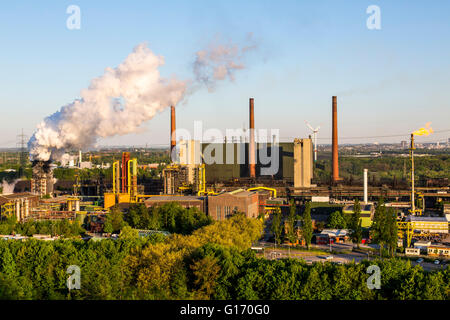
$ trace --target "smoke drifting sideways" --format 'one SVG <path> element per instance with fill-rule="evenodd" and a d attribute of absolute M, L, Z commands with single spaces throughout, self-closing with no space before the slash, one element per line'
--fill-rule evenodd
<path fill-rule="evenodd" d="M 247 45 L 241 48 L 237 45 L 230 42 L 227 44 L 221 44 L 219 39 L 209 45 L 207 49 L 196 52 L 196 57 L 193 68 L 197 82 L 206 86 L 210 92 L 214 92 L 217 81 L 227 79 L 234 81 L 234 73 L 238 70 L 246 68 L 242 61 L 245 54 L 250 51 L 256 49 L 257 45 L 253 38 L 252 33 L 248 33 L 246 41 Z"/>
<path fill-rule="evenodd" d="M 39 123 L 35 132 L 27 144 L 30 154 L 30 160 L 47 161 L 59 161 L 65 163 L 72 158 L 66 152 L 72 150 L 84 150 L 95 145 L 99 138 L 109 137 L 137 132 L 142 124 L 150 120 L 159 112 L 172 105 L 174 106 L 183 101 L 188 93 L 192 93 L 192 89 L 187 87 L 194 85 L 192 81 L 177 79 L 175 75 L 169 79 L 163 78 L 160 74 L 159 69 L 164 63 L 164 57 L 155 55 L 144 42 L 135 47 L 132 53 L 116 68 L 106 68 L 103 75 L 92 80 L 89 87 L 81 91 L 81 98 L 65 106 Z M 234 71 L 245 67 L 232 59 L 238 59 L 244 50 L 239 49 L 235 44 L 213 46 L 206 50 L 197 52 L 197 58 L 194 68 L 197 80 L 207 85 L 208 89 L 215 87 L 215 81 L 231 78 Z M 214 70 L 212 77 L 208 77 L 209 70 Z M 200 77 L 202 71 L 204 76 Z"/>

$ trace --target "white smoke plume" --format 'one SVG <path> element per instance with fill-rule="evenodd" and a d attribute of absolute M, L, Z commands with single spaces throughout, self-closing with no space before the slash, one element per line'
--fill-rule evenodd
<path fill-rule="evenodd" d="M 171 105 L 175 105 L 183 98 L 186 88 L 186 82 L 175 79 L 166 79 L 161 77 L 158 68 L 164 64 L 164 58 L 156 55 L 147 48 L 145 44 L 139 44 L 127 58 L 116 68 L 107 68 L 101 77 L 93 79 L 89 87 L 81 92 L 81 98 L 61 108 L 61 110 L 48 117 L 37 126 L 37 130 L 29 141 L 30 157 L 36 160 L 60 160 L 67 149 L 83 149 L 94 144 L 99 137 L 105 137 L 128 134 L 137 130 L 142 123 L 150 119 L 158 112 Z"/>
<path fill-rule="evenodd" d="M 16 185 L 19 180 L 20 179 L 17 179 L 9 183 L 7 182 L 9 181 L 4 180 L 0 183 L 0 187 L 2 187 L 2 194 L 10 194 L 14 192 L 15 185 Z"/>
<path fill-rule="evenodd" d="M 104 74 L 100 77 L 93 79 L 89 87 L 81 91 L 81 98 L 63 107 L 58 111 L 42 121 L 28 143 L 31 160 L 38 160 L 45 161 L 49 160 L 66 162 L 70 160 L 66 152 L 70 150 L 83 150 L 92 146 L 101 138 L 127 134 L 137 132 L 142 124 L 151 119 L 159 112 L 172 105 L 175 106 L 185 98 L 190 81 L 177 80 L 174 76 L 170 79 L 163 78 L 160 74 L 159 67 L 164 65 L 164 57 L 155 55 L 145 44 L 139 44 L 127 58 L 116 68 L 106 68 Z M 207 85 L 208 89 L 213 88 L 217 80 L 232 79 L 234 71 L 245 67 L 239 62 L 243 53 L 253 47 L 248 46 L 241 49 L 235 45 L 217 45 L 210 45 L 209 49 L 197 52 L 197 59 L 194 64 L 194 70 L 197 80 Z"/>
<path fill-rule="evenodd" d="M 196 80 L 206 86 L 210 92 L 214 91 L 217 81 L 228 79 L 234 82 L 234 73 L 238 70 L 246 68 L 242 61 L 245 53 L 256 48 L 256 44 L 253 39 L 251 33 L 248 33 L 246 41 L 247 45 L 241 48 L 237 45 L 230 42 L 227 44 L 220 43 L 218 39 L 210 44 L 207 49 L 198 51 L 196 54 L 196 58 L 193 66 Z"/>

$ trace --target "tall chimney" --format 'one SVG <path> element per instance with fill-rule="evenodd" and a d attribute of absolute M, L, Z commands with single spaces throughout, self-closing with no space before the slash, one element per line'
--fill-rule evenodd
<path fill-rule="evenodd" d="M 364 203 L 367 204 L 368 202 L 368 169 L 365 168 L 364 171 Z"/>
<path fill-rule="evenodd" d="M 250 131 L 249 152 L 249 165 L 250 177 L 254 178 L 256 177 L 255 162 L 256 164 L 255 157 L 255 135 L 254 128 L 255 130 L 254 123 L 254 99 L 250 97 L 249 102 L 249 127 Z"/>
<path fill-rule="evenodd" d="M 338 156 L 338 137 L 337 116 L 337 97 L 333 95 L 332 100 L 332 178 L 333 182 L 336 182 L 341 179 L 339 177 Z"/>
<path fill-rule="evenodd" d="M 176 145 L 176 138 L 175 133 L 176 129 L 175 114 L 175 107 L 173 106 L 171 106 L 171 131 L 170 150 L 170 154 L 172 158 L 173 150 L 175 149 Z"/>

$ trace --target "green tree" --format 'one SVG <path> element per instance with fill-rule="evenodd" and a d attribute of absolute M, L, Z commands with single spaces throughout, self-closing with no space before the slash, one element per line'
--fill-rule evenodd
<path fill-rule="evenodd" d="M 398 230 L 397 223 L 396 214 L 392 207 L 387 210 L 386 222 L 385 226 L 386 230 L 386 237 L 385 241 L 388 247 L 388 250 L 391 256 L 394 256 L 397 247 L 398 237 Z"/>
<path fill-rule="evenodd" d="M 103 231 L 108 233 L 119 232 L 126 224 L 126 223 L 123 218 L 123 214 L 121 210 L 117 207 L 113 207 L 110 213 L 106 215 Z"/>
<path fill-rule="evenodd" d="M 272 222 L 271 229 L 273 233 L 275 238 L 275 242 L 278 244 L 282 243 L 281 242 L 282 229 L 281 222 L 282 224 L 281 210 L 278 208 L 276 208 L 272 216 Z"/>
<path fill-rule="evenodd" d="M 217 285 L 217 279 L 219 276 L 221 269 L 218 263 L 217 259 L 211 256 L 206 256 L 200 260 L 194 262 L 194 264 L 190 267 L 193 273 L 194 277 L 194 284 L 196 289 L 195 298 L 204 298 L 208 299 L 214 294 L 215 288 Z"/>
<path fill-rule="evenodd" d="M 139 237 L 138 230 L 131 228 L 133 227 L 128 226 L 124 226 L 121 230 L 119 235 L 119 239 L 135 239 Z"/>
<path fill-rule="evenodd" d="M 111 216 L 111 223 L 115 233 L 121 230 L 125 225 L 124 218 L 123 220 L 123 215 L 122 211 L 118 208 L 113 208 L 113 209 L 110 214 Z"/>
<path fill-rule="evenodd" d="M 295 243 L 297 239 L 297 236 L 295 230 L 295 222 L 296 212 L 296 208 L 295 204 L 293 200 L 291 200 L 290 205 L 290 209 L 289 214 L 286 225 L 287 230 L 286 235 L 287 238 L 290 243 Z"/>
<path fill-rule="evenodd" d="M 386 229 L 385 224 L 386 226 L 386 208 L 384 204 L 384 200 L 380 199 L 375 210 L 373 224 L 372 222 L 371 231 L 372 239 L 379 244 L 380 248 L 380 256 L 382 255 L 383 249 L 386 242 L 387 236 Z"/>
<path fill-rule="evenodd" d="M 330 215 L 328 219 L 328 227 L 334 229 L 345 229 L 347 226 L 345 218 L 342 212 L 338 210 L 337 210 L 330 214 Z"/>
<path fill-rule="evenodd" d="M 128 212 L 126 216 L 126 221 L 131 227 L 136 228 L 140 228 L 141 219 L 142 215 L 141 205 L 145 207 L 145 205 L 141 204 L 135 205 L 137 204 L 132 204 L 134 205 L 131 205 Z M 141 228 L 144 229 L 146 228 Z"/>
<path fill-rule="evenodd" d="M 355 199 L 354 206 L 354 208 L 351 220 L 351 238 L 353 243 L 356 243 L 358 248 L 361 242 L 362 238 L 361 216 L 361 209 L 360 204 L 358 199 Z"/>
<path fill-rule="evenodd" d="M 301 232 L 304 239 L 306 243 L 308 249 L 310 248 L 311 240 L 312 240 L 313 230 L 311 215 L 311 206 L 310 202 L 306 202 L 304 213 L 303 212 L 302 225 Z"/>
<path fill-rule="evenodd" d="M 110 219 L 107 218 L 104 224 L 103 231 L 103 232 L 108 233 L 113 233 L 114 231 L 112 224 L 110 220 Z"/>

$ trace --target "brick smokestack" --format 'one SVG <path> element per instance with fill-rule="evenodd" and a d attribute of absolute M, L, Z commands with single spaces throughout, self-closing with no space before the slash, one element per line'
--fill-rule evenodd
<path fill-rule="evenodd" d="M 171 106 L 171 134 L 170 147 L 171 157 L 176 146 L 176 139 L 175 132 L 176 128 L 175 113 L 175 107 L 173 106 Z"/>
<path fill-rule="evenodd" d="M 249 152 L 249 165 L 250 177 L 255 178 L 256 176 L 256 171 L 255 166 L 256 168 L 255 162 L 256 164 L 255 157 L 255 135 L 254 128 L 255 130 L 254 121 L 254 99 L 250 97 L 249 102 L 249 125 L 250 131 Z"/>
<path fill-rule="evenodd" d="M 338 154 L 338 136 L 337 115 L 337 97 L 333 95 L 332 100 L 332 178 L 333 182 L 336 182 L 341 179 L 339 177 Z"/>

